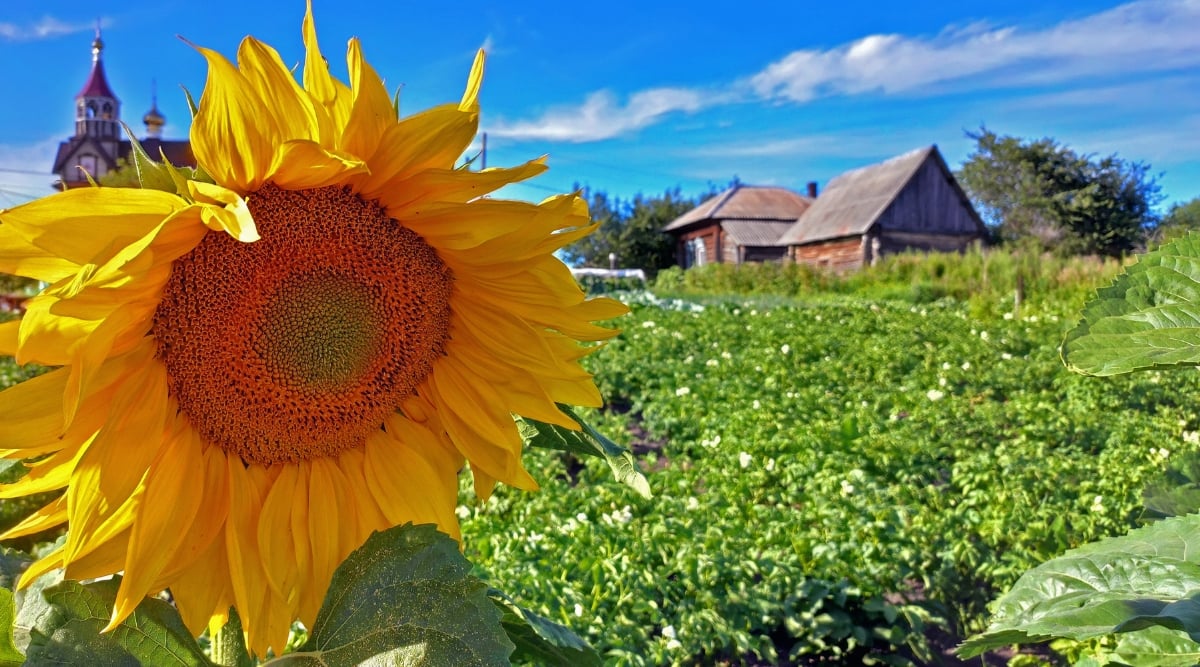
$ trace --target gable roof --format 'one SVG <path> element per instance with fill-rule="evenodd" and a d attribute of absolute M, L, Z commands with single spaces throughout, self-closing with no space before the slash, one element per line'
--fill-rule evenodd
<path fill-rule="evenodd" d="M 794 223 L 793 221 L 732 220 L 728 220 L 721 223 L 722 228 L 726 233 L 739 246 L 775 246 L 782 235 L 788 231 Z"/>
<path fill-rule="evenodd" d="M 89 135 L 76 135 L 60 143 L 52 169 L 53 173 L 58 174 L 62 171 L 70 159 L 84 146 L 90 146 L 104 161 L 108 169 L 115 168 L 117 156 L 111 154 L 99 140 Z"/>
<path fill-rule="evenodd" d="M 710 198 L 686 213 L 664 226 L 663 231 L 673 231 L 708 220 L 746 220 L 795 222 L 814 201 L 786 188 L 770 186 L 751 186 L 739 184 Z"/>
<path fill-rule="evenodd" d="M 882 162 L 843 173 L 832 180 L 801 219 L 779 239 L 780 245 L 796 245 L 834 238 L 864 234 L 887 209 L 923 164 L 932 157 L 936 157 L 948 173 L 935 144 L 891 158 Z"/>

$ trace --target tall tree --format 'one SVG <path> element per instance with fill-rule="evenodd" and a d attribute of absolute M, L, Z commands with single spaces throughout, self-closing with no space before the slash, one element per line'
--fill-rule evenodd
<path fill-rule="evenodd" d="M 1139 247 L 1159 222 L 1153 207 L 1161 201 L 1160 188 L 1148 165 L 1121 159 L 1115 155 L 1100 158 L 1079 154 L 1051 138 L 1028 141 L 983 129 L 966 133 L 977 145 L 956 176 L 1000 242 L 1034 238 L 1045 248 L 1065 252 L 1118 256 Z"/>
<path fill-rule="evenodd" d="M 600 227 L 592 234 L 564 249 L 565 258 L 570 264 L 608 268 L 610 264 L 610 254 L 614 256 L 617 268 L 641 268 L 652 274 L 675 263 L 675 252 L 672 239 L 662 232 L 662 227 L 695 206 L 698 200 L 684 197 L 678 187 L 664 191 L 663 195 L 649 196 L 639 194 L 627 201 L 609 197 L 605 192 L 583 188 L 583 196 L 588 201 L 591 217 Z"/>
<path fill-rule="evenodd" d="M 1195 231 L 1200 230 L 1200 196 L 1189 201 L 1173 204 L 1161 221 L 1158 237 L 1162 240 L 1176 237 L 1188 231 Z"/>

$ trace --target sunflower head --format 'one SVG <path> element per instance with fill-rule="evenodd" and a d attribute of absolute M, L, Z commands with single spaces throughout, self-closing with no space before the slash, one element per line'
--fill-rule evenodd
<path fill-rule="evenodd" d="M 215 51 L 196 46 L 210 68 L 190 132 L 196 172 L 160 165 L 159 189 L 85 188 L 61 193 L 0 213 L 0 270 L 46 282 L 21 320 L 0 324 L 0 352 L 56 369 L 0 393 L 0 455 L 31 461 L 26 477 L 0 488 L 0 498 L 60 490 L 61 496 L 5 534 L 12 537 L 67 524 L 66 544 L 29 568 L 23 584 L 56 567 L 75 579 L 125 572 L 111 622 L 123 620 L 145 595 L 169 588 L 192 632 L 221 624 L 230 605 L 238 608 L 252 650 L 282 649 L 294 619 L 311 625 L 336 565 L 373 531 L 407 522 L 432 523 L 456 538 L 457 474 L 467 462 L 482 497 L 499 481 L 528 490 L 537 487 L 520 462 L 522 443 L 513 415 L 578 429 L 557 404 L 600 406 L 600 395 L 579 360 L 614 331 L 595 324 L 626 312 L 615 300 L 586 298 L 553 252 L 593 230 L 581 198 L 563 194 L 537 204 L 486 197 L 499 188 L 544 172 L 544 160 L 473 172 L 456 164 L 477 132 L 483 53 L 477 55 L 461 100 L 401 119 L 383 82 L 351 39 L 347 52 L 348 82 L 333 78 L 319 48 L 310 6 L 302 25 L 305 61 L 298 80 L 273 48 L 247 36 L 233 63 Z"/>

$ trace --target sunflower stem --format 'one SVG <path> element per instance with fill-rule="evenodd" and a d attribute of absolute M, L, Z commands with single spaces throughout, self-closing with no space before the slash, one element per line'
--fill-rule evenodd
<path fill-rule="evenodd" d="M 254 667 L 257 663 L 249 654 L 245 642 L 242 625 L 239 617 L 235 608 L 231 607 L 227 622 L 212 638 L 212 653 L 211 658 L 214 664 L 223 667 Z"/>

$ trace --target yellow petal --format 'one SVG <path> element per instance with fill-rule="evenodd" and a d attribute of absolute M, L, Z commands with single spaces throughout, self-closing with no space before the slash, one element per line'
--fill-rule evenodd
<path fill-rule="evenodd" d="M 265 103 L 260 109 L 260 113 L 270 114 L 283 140 L 315 140 L 319 138 L 319 127 L 311 99 L 297 83 L 275 49 L 251 37 L 246 37 L 241 43 L 238 53 L 238 67 L 258 96 Z"/>
<path fill-rule="evenodd" d="M 396 122 L 392 100 L 379 76 L 364 58 L 359 40 L 353 37 L 348 44 L 347 62 L 353 100 L 347 125 L 341 137 L 340 148 L 350 154 L 365 158 L 374 154 L 386 130 Z"/>
<path fill-rule="evenodd" d="M 329 468 L 330 464 L 327 459 L 319 458 L 311 461 L 311 471 L 309 479 L 309 500 L 308 509 L 310 546 L 312 559 L 312 580 L 307 584 L 320 591 L 326 591 L 334 571 L 340 563 L 342 555 L 339 549 L 339 523 L 347 519 L 354 521 L 353 516 L 346 516 L 349 505 L 345 500 L 343 491 L 337 484 Z"/>
<path fill-rule="evenodd" d="M 200 506 L 202 510 L 198 512 L 191 526 L 171 561 L 170 568 L 163 573 L 164 587 L 170 584 L 178 573 L 191 567 L 194 562 L 211 549 L 214 542 L 220 542 L 223 561 L 224 547 L 223 533 L 229 509 L 230 498 L 225 454 L 220 448 L 205 445 L 198 433 L 192 431 L 188 435 L 193 441 L 194 445 L 202 450 L 200 467 L 193 473 L 202 477 L 203 488 L 200 492 Z"/>
<path fill-rule="evenodd" d="M 282 598 L 297 602 L 298 587 L 301 583 L 297 569 L 291 530 L 292 510 L 296 500 L 296 491 L 301 465 L 284 464 L 263 505 L 257 527 L 257 540 L 262 556 L 267 582 Z"/>
<path fill-rule="evenodd" d="M 64 578 L 77 580 L 92 579 L 113 574 L 119 572 L 122 566 L 127 548 L 130 531 L 128 525 L 112 537 L 97 545 L 64 566 Z"/>
<path fill-rule="evenodd" d="M 298 140 L 285 142 L 277 148 L 274 159 L 270 168 L 271 180 L 280 187 L 288 189 L 300 189 L 317 188 L 341 184 L 352 174 L 364 172 L 367 168 L 365 163 L 346 154 L 327 150 L 316 142 Z"/>
<path fill-rule="evenodd" d="M 191 196 L 202 202 L 216 205 L 204 205 L 200 207 L 200 217 L 206 226 L 217 231 L 224 231 L 237 240 L 244 242 L 254 242 L 260 238 L 252 215 L 245 200 L 235 192 L 221 186 L 197 181 L 188 181 L 187 186 Z"/>
<path fill-rule="evenodd" d="M 137 508 L 124 567 L 125 575 L 120 583 L 111 619 L 106 630 L 110 630 L 130 615 L 146 595 L 152 592 L 159 575 L 167 566 L 187 534 L 200 507 L 201 497 L 191 483 L 203 463 L 199 442 L 191 437 L 191 427 L 184 416 L 174 416 L 173 432 L 152 463 L 146 476 L 145 488 Z"/>
<path fill-rule="evenodd" d="M 497 480 L 489 475 L 477 466 L 472 465 L 471 470 L 473 481 L 473 488 L 476 496 L 479 502 L 486 502 L 491 496 L 497 484 Z"/>
<path fill-rule="evenodd" d="M 460 535 L 457 518 L 454 513 L 457 491 L 457 466 L 447 467 L 444 462 L 450 460 L 426 455 L 442 446 L 432 432 L 418 424 L 398 416 L 388 419 L 389 431 L 376 433 L 368 439 L 365 451 L 364 473 L 369 491 L 388 520 L 394 525 L 410 522 L 417 524 L 434 523 L 442 531 L 458 539 Z"/>
<path fill-rule="evenodd" d="M 443 358 L 435 366 L 435 372 L 425 381 L 433 390 L 433 397 L 438 404 L 443 423 L 454 444 L 467 459 L 493 477 L 515 487 L 535 491 L 538 485 L 522 466 L 520 460 L 522 441 L 510 415 L 506 411 L 496 412 L 495 407 L 498 403 L 486 403 L 489 398 L 498 399 L 490 389 L 474 384 L 459 375 L 455 367 L 444 363 Z M 491 414 L 483 413 L 482 408 L 490 408 Z"/>
<path fill-rule="evenodd" d="M 486 57 L 483 49 L 479 49 L 476 54 L 464 93 L 459 105 L 460 110 L 468 112 L 478 110 L 478 95 L 481 87 L 484 69 L 484 64 Z"/>
<path fill-rule="evenodd" d="M 185 625 L 194 636 L 199 636 L 211 624 L 217 626 L 214 632 L 222 627 L 227 619 L 227 612 L 233 601 L 229 583 L 230 579 L 224 540 L 213 540 L 208 547 L 190 566 L 173 576 L 170 587 L 177 607 Z"/>
<path fill-rule="evenodd" d="M 206 59 L 209 67 L 206 83 L 197 112 L 193 118 L 190 133 L 191 145 L 197 160 L 217 182 L 240 193 L 252 192 L 265 181 L 272 156 L 280 138 L 280 132 L 271 116 L 262 112 L 263 102 L 257 94 L 254 87 L 240 71 L 221 54 L 203 47 L 195 47 Z"/>
<path fill-rule="evenodd" d="M 428 208 L 431 202 L 444 203 L 465 203 L 487 195 L 506 185 L 526 180 L 546 171 L 545 158 L 539 158 L 516 167 L 510 168 L 489 168 L 478 172 L 459 169 L 430 168 L 415 174 L 405 180 L 403 187 L 384 193 L 380 200 L 387 208 L 392 217 L 403 220 Z"/>
<path fill-rule="evenodd" d="M 69 564 L 132 522 L 134 517 L 127 501 L 139 487 L 148 467 L 161 446 L 168 407 L 166 371 L 157 361 L 145 365 L 140 373 L 129 377 L 115 395 L 110 418 L 84 452 L 76 467 L 67 494 L 71 528 L 65 548 L 64 560 Z M 130 447 L 130 434 L 139 434 L 140 441 Z"/>
<path fill-rule="evenodd" d="M 354 178 L 355 187 L 365 199 L 383 200 L 403 186 L 404 180 L 426 169 L 434 168 L 451 169 L 475 136 L 478 122 L 478 115 L 462 113 L 455 105 L 442 105 L 406 118 L 390 126 L 381 138 L 378 150 L 367 160 L 371 172 Z"/>
<path fill-rule="evenodd" d="M 0 272 L 31 278 L 44 282 L 56 282 L 76 273 L 79 268 L 78 264 L 62 258 L 53 253 L 38 247 L 28 241 L 13 228 L 2 223 L 5 214 L 0 214 Z"/>
<path fill-rule="evenodd" d="M 45 556 L 34 562 L 24 571 L 18 581 L 17 586 L 18 590 L 26 588 L 36 580 L 51 571 L 62 567 L 63 547 L 55 549 Z"/>
<path fill-rule="evenodd" d="M 332 120 L 331 128 L 323 128 L 332 133 L 321 137 L 321 144 L 331 148 L 340 144 L 340 133 L 347 124 L 353 100 L 352 93 L 345 85 L 331 76 L 328 65 L 319 48 L 312 11 L 311 0 L 309 0 L 302 26 L 303 37 L 306 53 L 303 75 L 303 87 L 324 110 Z"/>
<path fill-rule="evenodd" d="M 61 409 L 63 393 L 69 373 L 68 369 L 58 369 L 12 386 L 0 392 L 0 414 L 4 414 L 4 419 L 0 419 L 0 449 L 17 449 L 28 442 L 36 446 L 56 440 L 65 431 Z"/>
<path fill-rule="evenodd" d="M 573 430 L 578 430 L 578 424 L 559 410 L 554 402 L 546 393 L 539 379 L 522 367 L 507 363 L 481 349 L 475 344 L 456 337 L 446 344 L 446 357 L 459 363 L 460 375 L 474 375 L 479 383 L 490 385 L 495 388 L 509 412 Z"/>
<path fill-rule="evenodd" d="M 75 447 L 62 450 L 29 466 L 30 470 L 16 482 L 0 485 L 0 499 L 11 499 L 61 489 L 67 486 L 74 466 L 84 447 Z"/>
<path fill-rule="evenodd" d="M 125 188 L 75 188 L 51 195 L 0 213 L 0 227 L 6 230 L 0 234 L 0 258 L 11 252 L 12 233 L 44 252 L 80 266 L 91 263 L 99 265 L 108 261 L 126 246 L 146 236 L 167 218 L 188 205 L 184 200 L 172 194 L 156 190 Z M 65 263 L 49 267 L 56 273 L 66 268 Z M 0 265 L 0 269 L 7 272 L 18 267 Z M 31 262 L 46 254 L 32 255 Z"/>
<path fill-rule="evenodd" d="M 24 519 L 20 522 L 0 535 L 0 540 L 4 540 L 31 535 L 62 525 L 67 522 L 67 512 L 65 496 L 60 496 Z"/>

